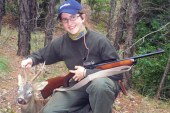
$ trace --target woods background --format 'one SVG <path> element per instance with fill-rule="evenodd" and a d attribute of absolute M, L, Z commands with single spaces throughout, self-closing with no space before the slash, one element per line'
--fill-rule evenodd
<path fill-rule="evenodd" d="M 137 64 L 133 69 L 131 73 L 126 74 L 125 79 L 127 81 L 128 87 L 135 89 L 143 95 L 152 97 L 156 97 L 157 99 L 168 100 L 170 99 L 170 0 L 76 0 L 82 3 L 86 10 L 87 16 L 88 18 L 86 23 L 88 27 L 99 31 L 105 34 L 115 47 L 122 59 L 137 55 L 143 54 L 149 52 L 154 51 L 161 48 L 165 50 L 164 54 L 142 59 L 139 60 Z M 56 32 L 63 33 L 62 27 L 56 19 L 57 13 L 57 6 L 65 0 L 0 0 L 0 29 L 1 37 L 3 37 L 2 30 L 4 26 L 8 26 L 12 29 L 17 29 L 18 33 L 18 44 L 16 52 L 18 56 L 26 56 L 35 50 L 37 50 L 42 47 L 49 43 L 52 39 L 60 36 L 56 36 Z M 33 50 L 33 45 L 32 41 L 37 44 L 40 37 L 32 38 L 32 34 L 35 34 L 42 31 L 43 35 L 43 46 L 40 46 Z M 0 39 L 0 43 L 5 47 L 5 42 Z M 8 40 L 8 36 L 6 40 Z"/>

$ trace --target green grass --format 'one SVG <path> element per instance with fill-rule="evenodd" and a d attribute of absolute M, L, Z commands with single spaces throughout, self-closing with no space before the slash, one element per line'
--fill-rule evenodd
<path fill-rule="evenodd" d="M 9 46 L 13 48 L 17 51 L 18 47 L 17 45 L 18 41 L 18 29 L 14 28 L 10 28 L 10 26 L 6 25 L 8 26 L 3 26 L 2 29 L 0 36 L 0 47 L 3 48 L 5 46 Z M 35 31 L 37 32 L 32 32 L 31 35 L 31 52 L 33 52 L 43 47 L 44 47 L 44 39 L 45 35 L 43 31 Z"/>
<path fill-rule="evenodd" d="M 45 36 L 44 32 L 41 31 L 37 31 L 31 34 L 31 52 L 34 52 L 38 50 L 39 49 L 44 47 L 44 42 Z"/>
<path fill-rule="evenodd" d="M 0 113 L 17 113 L 15 112 L 10 108 L 2 108 L 4 109 L 0 109 Z"/>
<path fill-rule="evenodd" d="M 17 41 L 18 33 L 17 29 L 13 28 L 13 29 L 9 27 L 11 26 L 6 25 L 8 26 L 3 26 L 1 31 L 0 38 L 0 47 L 3 48 L 5 46 L 10 46 L 14 49 L 17 49 Z"/>
<path fill-rule="evenodd" d="M 0 78 L 1 78 L 8 74 L 10 71 L 9 61 L 5 58 L 1 56 L 0 57 Z"/>

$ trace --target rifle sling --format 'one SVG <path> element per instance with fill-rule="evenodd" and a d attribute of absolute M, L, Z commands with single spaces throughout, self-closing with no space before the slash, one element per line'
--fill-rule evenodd
<path fill-rule="evenodd" d="M 89 75 L 85 78 L 79 82 L 74 85 L 74 86 L 66 88 L 57 88 L 53 91 L 55 92 L 56 91 L 62 91 L 75 90 L 79 88 L 80 88 L 85 85 L 89 82 L 95 79 L 95 78 L 99 78 L 111 76 L 117 75 L 128 71 L 131 69 L 131 66 L 120 66 L 118 67 L 112 68 L 104 70 L 102 70 L 100 71 Z"/>

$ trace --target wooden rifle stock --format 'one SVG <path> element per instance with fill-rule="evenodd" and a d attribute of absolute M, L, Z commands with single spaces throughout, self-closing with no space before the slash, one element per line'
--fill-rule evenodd
<path fill-rule="evenodd" d="M 136 63 L 136 59 L 150 56 L 162 53 L 164 52 L 164 50 L 160 50 L 158 51 L 146 54 L 139 56 L 137 56 L 126 59 L 118 61 L 110 61 L 109 59 L 109 62 L 95 63 L 97 64 L 89 65 L 85 66 L 85 68 L 89 69 L 93 69 L 95 68 L 105 70 L 103 69 L 107 69 L 121 66 L 126 66 L 124 65 L 129 66 L 134 65 Z M 42 97 L 45 99 L 51 95 L 53 94 L 53 90 L 62 86 L 64 87 L 68 87 L 69 85 L 69 81 L 74 75 L 73 73 L 69 73 L 65 76 L 58 76 L 47 80 L 48 82 L 47 86 L 42 90 L 41 91 Z"/>
<path fill-rule="evenodd" d="M 51 95 L 53 94 L 53 90 L 62 86 L 64 87 L 68 87 L 69 85 L 69 80 L 75 75 L 73 73 L 69 73 L 65 76 L 59 76 L 52 78 L 51 78 L 47 80 L 48 82 L 48 83 L 43 90 L 41 90 L 42 97 L 45 99 Z"/>
<path fill-rule="evenodd" d="M 103 69 L 101 70 L 112 68 L 122 66 L 126 66 L 124 65 L 130 66 L 134 64 L 135 62 L 135 60 L 133 59 L 126 59 L 128 60 L 124 60 L 110 63 L 101 65 L 99 65 L 95 68 L 99 69 Z"/>

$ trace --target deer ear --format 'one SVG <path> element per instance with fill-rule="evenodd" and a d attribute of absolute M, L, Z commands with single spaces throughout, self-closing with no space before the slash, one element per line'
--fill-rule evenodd
<path fill-rule="evenodd" d="M 34 89 L 39 91 L 43 89 L 44 89 L 44 88 L 48 83 L 48 81 L 44 81 L 40 83 L 35 83 L 33 86 Z"/>

